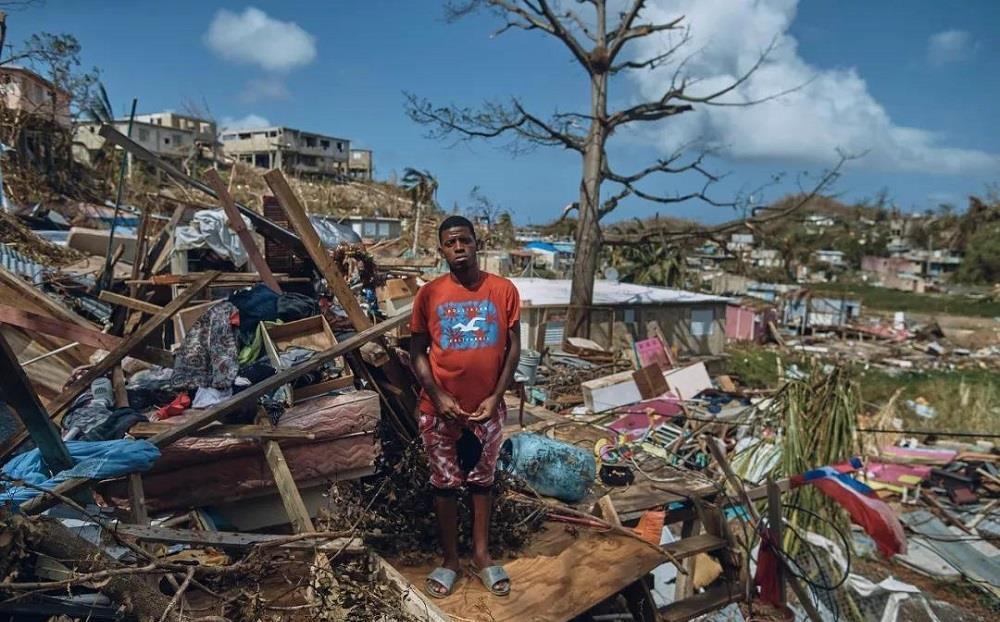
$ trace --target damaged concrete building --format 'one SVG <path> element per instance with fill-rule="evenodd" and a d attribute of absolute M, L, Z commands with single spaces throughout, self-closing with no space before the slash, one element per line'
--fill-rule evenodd
<path fill-rule="evenodd" d="M 273 126 L 253 128 L 226 129 L 221 136 L 224 153 L 235 160 L 261 168 L 278 169 L 290 174 L 316 177 L 348 175 L 351 150 L 350 140 L 286 127 Z"/>

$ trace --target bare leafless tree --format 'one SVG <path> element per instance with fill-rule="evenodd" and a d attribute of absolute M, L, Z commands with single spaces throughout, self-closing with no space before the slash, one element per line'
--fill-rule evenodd
<path fill-rule="evenodd" d="M 749 106 L 784 94 L 779 92 L 756 102 L 737 97 L 737 91 L 765 61 L 775 42 L 761 51 L 755 63 L 725 86 L 702 93 L 692 92 L 699 80 L 686 72 L 688 61 L 681 52 L 690 39 L 683 16 L 656 23 L 644 19 L 647 0 L 612 1 L 604 0 L 461 0 L 446 4 L 446 16 L 453 21 L 479 10 L 492 11 L 503 23 L 495 35 L 514 29 L 540 32 L 561 42 L 590 80 L 590 100 L 587 112 L 562 112 L 541 116 L 528 111 L 516 97 L 505 103 L 488 102 L 477 108 L 441 107 L 407 93 L 407 112 L 412 119 L 429 127 L 431 137 L 467 139 L 509 137 L 508 147 L 516 153 L 539 146 L 559 147 L 579 153 L 582 163 L 570 314 L 566 335 L 579 337 L 586 332 L 588 308 L 593 298 L 594 280 L 602 242 L 601 220 L 629 196 L 660 204 L 674 204 L 695 199 L 714 206 L 735 206 L 735 202 L 712 199 L 708 188 L 720 178 L 705 166 L 706 153 L 684 148 L 638 171 L 627 173 L 616 170 L 608 160 L 606 142 L 617 131 L 634 124 L 657 122 L 706 106 Z M 617 110 L 609 110 L 608 98 L 611 79 L 639 71 L 648 71 L 665 66 L 673 67 L 672 76 L 657 97 Z M 699 189 L 686 193 L 653 193 L 641 185 L 646 179 L 679 174 L 699 175 L 704 182 Z M 674 33 L 665 47 L 645 58 L 633 53 L 634 42 L 666 32 Z M 602 186 L 610 182 L 615 191 L 602 199 Z M 609 5 L 625 7 L 613 15 Z"/>

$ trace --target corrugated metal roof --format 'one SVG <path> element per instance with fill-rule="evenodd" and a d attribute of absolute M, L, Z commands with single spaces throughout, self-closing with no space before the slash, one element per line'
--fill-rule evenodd
<path fill-rule="evenodd" d="M 22 276 L 28 276 L 33 283 L 40 283 L 43 279 L 43 274 L 48 268 L 23 255 L 5 244 L 0 244 L 0 263 L 4 268 L 13 273 Z"/>
<path fill-rule="evenodd" d="M 676 289 L 602 280 L 595 280 L 593 305 L 663 304 L 722 303 L 729 302 L 729 298 Z M 518 289 L 521 299 L 533 306 L 567 306 L 570 299 L 571 281 L 566 279 L 512 278 L 511 280 Z"/>

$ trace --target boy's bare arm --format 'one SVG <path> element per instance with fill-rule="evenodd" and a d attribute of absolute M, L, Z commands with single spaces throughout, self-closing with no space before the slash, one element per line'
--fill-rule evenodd
<path fill-rule="evenodd" d="M 430 338 L 428 333 L 414 333 L 411 338 L 410 349 L 410 357 L 415 376 L 433 403 L 438 414 L 447 418 L 464 417 L 469 416 L 461 408 L 457 400 L 451 395 L 439 387 L 434 379 L 430 364 L 428 351 L 430 344 Z"/>

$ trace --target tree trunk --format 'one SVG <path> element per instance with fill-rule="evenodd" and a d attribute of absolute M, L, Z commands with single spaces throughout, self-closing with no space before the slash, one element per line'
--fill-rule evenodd
<path fill-rule="evenodd" d="M 64 527 L 59 521 L 45 517 L 39 517 L 32 520 L 32 543 L 34 551 L 54 558 L 81 573 L 89 573 L 117 567 L 117 562 L 103 551 Z M 113 576 L 99 589 L 114 601 L 123 605 L 142 622 L 158 620 L 165 610 L 170 599 L 151 587 L 143 574 Z M 179 620 L 175 610 L 167 620 Z"/>
<path fill-rule="evenodd" d="M 575 258 L 573 268 L 570 304 L 565 333 L 565 337 L 589 337 L 589 318 L 593 297 L 594 284 L 602 243 L 602 237 L 599 220 L 601 201 L 600 195 L 604 164 L 604 147 L 607 136 L 605 127 L 607 92 L 607 73 L 598 73 L 591 76 L 591 125 L 582 161 L 583 166 L 579 204 L 579 220 L 576 232 Z"/>

